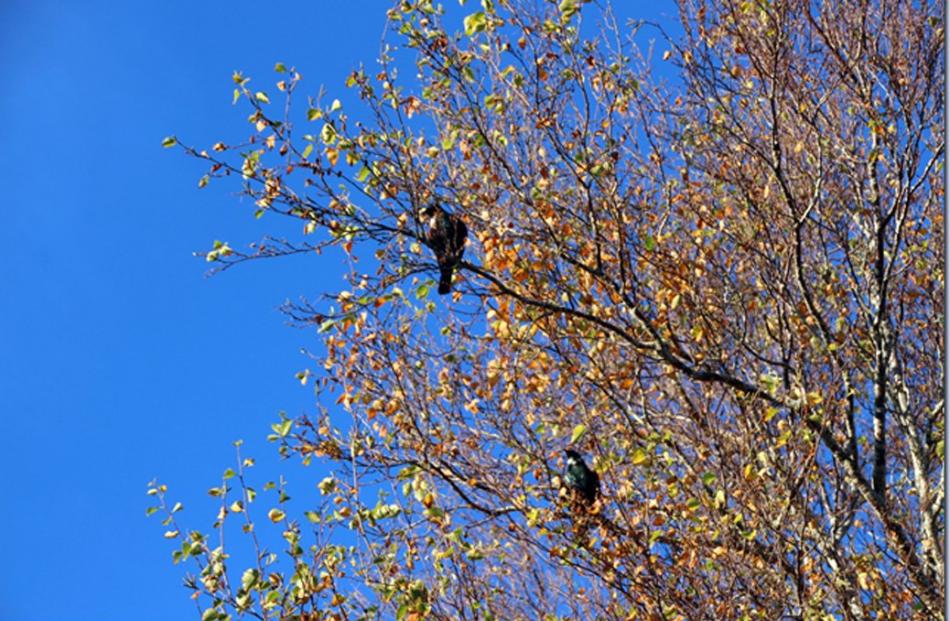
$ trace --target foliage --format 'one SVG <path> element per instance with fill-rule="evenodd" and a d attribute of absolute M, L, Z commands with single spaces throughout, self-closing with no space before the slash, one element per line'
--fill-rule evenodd
<path fill-rule="evenodd" d="M 341 248 L 347 253 L 347 289 L 325 299 L 286 307 L 296 321 L 318 327 L 326 348 L 319 367 L 299 376 L 318 385 L 318 414 L 275 424 L 273 437 L 285 454 L 331 464 L 335 474 L 319 484 L 324 504 L 294 521 L 279 502 L 266 516 L 283 531 L 289 570 L 257 542 L 245 462 L 214 492 L 223 500 L 218 522 L 241 520 L 255 550 L 251 568 L 231 568 L 228 553 L 206 535 L 173 528 L 177 560 L 197 559 L 201 575 L 190 581 L 205 618 L 321 619 L 430 618 L 531 619 L 942 619 L 944 578 L 943 315 L 944 21 L 941 3 L 772 0 L 681 0 L 682 37 L 675 41 L 654 24 L 617 24 L 610 11 L 574 1 L 485 0 L 456 25 L 428 0 L 403 0 L 388 13 L 389 31 L 377 71 L 356 70 L 346 82 L 365 104 L 366 121 L 353 120 L 340 104 L 309 98 L 305 113 L 296 106 L 301 74 L 278 63 L 283 105 L 236 73 L 234 97 L 250 107 L 254 133 L 241 145 L 216 144 L 209 152 L 166 141 L 211 164 L 203 180 L 239 176 L 258 216 L 277 213 L 302 222 L 300 240 L 266 238 L 246 251 L 218 242 L 207 258 L 222 269 L 250 259 Z M 433 199 L 465 218 L 470 240 L 452 297 L 429 299 L 435 263 L 421 241 L 417 210 Z M 600 477 L 603 494 L 586 515 L 576 516 L 561 484 L 564 447 L 580 448 Z"/>

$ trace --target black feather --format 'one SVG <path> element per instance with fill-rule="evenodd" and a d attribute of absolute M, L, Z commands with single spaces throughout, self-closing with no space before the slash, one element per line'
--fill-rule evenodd
<path fill-rule="evenodd" d="M 464 222 L 459 216 L 446 212 L 441 206 L 433 204 L 425 208 L 420 214 L 423 220 L 425 244 L 433 251 L 440 270 L 440 277 L 438 289 L 439 294 L 445 294 L 450 293 L 453 273 L 461 259 L 464 252 L 465 241 L 467 236 L 467 227 Z"/>
<path fill-rule="evenodd" d="M 569 488 L 580 494 L 587 504 L 592 504 L 596 499 L 600 489 L 599 476 L 587 466 L 584 460 L 579 453 L 571 449 L 565 449 L 568 459 L 568 465 L 565 474 L 565 482 Z"/>
<path fill-rule="evenodd" d="M 438 286 L 438 294 L 443 295 L 448 294 L 451 290 L 451 286 L 454 269 L 453 267 L 440 267 L 440 278 Z"/>

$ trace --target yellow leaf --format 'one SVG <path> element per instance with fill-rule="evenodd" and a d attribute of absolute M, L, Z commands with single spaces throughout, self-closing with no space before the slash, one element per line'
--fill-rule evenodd
<path fill-rule="evenodd" d="M 702 340 L 704 335 L 704 329 L 700 326 L 694 326 L 691 330 L 691 335 L 694 341 L 698 342 Z"/>
<path fill-rule="evenodd" d="M 572 444 L 577 442 L 587 431 L 587 427 L 583 424 L 579 424 L 574 427 L 572 432 L 571 441 Z"/>
<path fill-rule="evenodd" d="M 640 465 L 645 464 L 649 462 L 650 458 L 649 454 L 642 448 L 638 448 L 634 450 L 631 461 L 635 465 Z"/>
<path fill-rule="evenodd" d="M 718 490 L 715 495 L 714 500 L 717 508 L 722 506 L 725 504 L 726 500 L 725 494 L 723 490 Z"/>

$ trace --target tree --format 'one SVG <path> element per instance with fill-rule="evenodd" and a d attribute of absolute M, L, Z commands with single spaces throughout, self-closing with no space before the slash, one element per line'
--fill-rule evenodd
<path fill-rule="evenodd" d="M 942 619 L 944 582 L 943 307 L 944 28 L 942 3 L 767 0 L 680 0 L 683 35 L 675 40 L 653 23 L 618 24 L 610 11 L 572 1 L 485 0 L 464 19 L 464 33 L 455 33 L 428 0 L 403 0 L 388 13 L 391 35 L 376 71 L 356 70 L 349 79 L 373 121 L 357 123 L 340 107 L 309 100 L 305 121 L 294 103 L 300 75 L 278 64 L 286 105 L 277 105 L 237 73 L 235 97 L 249 104 L 254 132 L 243 145 L 184 149 L 212 166 L 204 179 L 239 176 L 258 213 L 300 219 L 301 239 L 267 239 L 244 252 L 219 243 L 207 256 L 221 269 L 256 258 L 341 247 L 348 255 L 347 289 L 325 299 L 286 307 L 295 321 L 318 326 L 327 352 L 316 374 L 320 406 L 313 416 L 274 425 L 282 453 L 332 463 L 336 474 L 320 483 L 325 503 L 297 522 L 277 506 L 267 516 L 282 527 L 289 566 L 259 547 L 238 588 L 227 554 L 206 535 L 172 530 L 183 542 L 175 560 L 196 556 L 203 571 L 192 582 L 207 618 L 328 619 L 420 618 L 509 619 Z M 416 214 L 433 200 L 449 207 L 466 222 L 470 239 L 450 296 L 429 297 L 438 271 Z M 602 485 L 590 527 L 577 536 L 562 476 L 570 446 L 586 454 Z M 242 468 L 214 492 L 223 497 L 219 522 L 247 519 L 254 497 Z M 413 71 L 398 72 L 404 53 L 414 57 Z M 676 71 L 674 80 L 656 75 L 660 65 Z"/>

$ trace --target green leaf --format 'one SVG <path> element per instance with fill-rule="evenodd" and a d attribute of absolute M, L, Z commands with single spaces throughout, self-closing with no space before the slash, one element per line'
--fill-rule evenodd
<path fill-rule="evenodd" d="M 311 154 L 313 150 L 313 146 L 312 144 L 308 144 L 305 148 L 302 154 L 302 158 L 306 160 Z"/>
<path fill-rule="evenodd" d="M 229 468 L 224 471 L 223 478 L 226 480 L 231 478 L 235 476 L 235 472 L 233 469 Z"/>
<path fill-rule="evenodd" d="M 368 167 L 364 166 L 357 174 L 356 179 L 359 182 L 364 182 L 368 177 L 371 171 Z"/>
<path fill-rule="evenodd" d="M 285 514 L 282 510 L 274 508 L 269 511 L 267 515 L 270 520 L 275 523 L 281 521 L 285 518 Z"/>
<path fill-rule="evenodd" d="M 286 437 L 289 433 L 291 429 L 292 421 L 288 419 L 278 423 L 272 424 L 273 431 L 281 437 Z"/>
<path fill-rule="evenodd" d="M 411 465 L 404 468 L 397 473 L 397 480 L 406 480 L 412 478 L 419 470 L 419 466 Z"/>
<path fill-rule="evenodd" d="M 146 510 L 146 516 L 150 516 L 157 512 L 160 508 L 156 506 L 151 506 L 153 507 L 148 507 Z"/>
<path fill-rule="evenodd" d="M 177 144 L 177 140 L 174 136 L 170 136 L 163 139 L 162 143 L 161 143 L 163 147 L 168 148 L 175 146 Z"/>
<path fill-rule="evenodd" d="M 215 240 L 213 245 L 213 249 L 206 254 L 206 259 L 209 263 L 217 260 L 223 256 L 228 256 L 234 252 L 226 243 Z"/>
<path fill-rule="evenodd" d="M 705 485 L 710 486 L 715 482 L 716 478 L 715 474 L 711 472 L 707 472 L 702 475 L 702 480 Z"/>
<path fill-rule="evenodd" d="M 321 132 L 321 140 L 326 144 L 331 144 L 334 140 L 336 136 L 336 130 L 331 124 L 327 123 L 322 127 Z"/>
<path fill-rule="evenodd" d="M 586 426 L 582 424 L 577 424 L 574 428 L 572 432 L 571 439 L 571 444 L 575 443 L 585 434 L 587 430 Z"/>
<path fill-rule="evenodd" d="M 774 395 L 780 385 L 781 381 L 779 377 L 770 373 L 766 374 L 760 374 L 759 378 L 761 383 L 770 394 Z"/>
<path fill-rule="evenodd" d="M 477 33 L 484 31 L 487 25 L 487 20 L 484 12 L 478 12 L 465 17 L 463 22 L 466 36 L 472 36 Z"/>
<path fill-rule="evenodd" d="M 643 448 L 638 448 L 634 450 L 631 460 L 634 465 L 640 465 L 648 463 L 650 459 L 649 455 Z"/>
<path fill-rule="evenodd" d="M 277 62 L 274 68 L 275 72 L 281 73 L 285 73 L 287 70 L 286 66 L 281 62 Z"/>
<path fill-rule="evenodd" d="M 325 495 L 331 492 L 335 489 L 335 481 L 332 476 L 328 476 L 321 480 L 317 486 L 321 493 L 321 495 Z"/>
<path fill-rule="evenodd" d="M 562 15 L 562 20 L 565 21 L 569 19 L 580 10 L 576 0 L 562 0 L 559 5 L 558 8 Z"/>
<path fill-rule="evenodd" d="M 248 568 L 242 575 L 241 582 L 242 588 L 246 590 L 257 584 L 259 577 L 259 571 L 255 568 Z"/>
<path fill-rule="evenodd" d="M 268 96 L 263 91 L 259 91 L 255 93 L 255 99 L 260 102 L 266 104 L 270 103 Z"/>
<path fill-rule="evenodd" d="M 431 280 L 427 280 L 427 281 L 418 286 L 415 293 L 416 298 L 420 300 L 425 299 L 428 295 L 430 291 Z"/>
<path fill-rule="evenodd" d="M 379 520 L 386 519 L 398 516 L 401 512 L 401 508 L 395 504 L 387 504 L 385 505 L 379 505 L 370 512 L 371 517 L 375 520 Z"/>
<path fill-rule="evenodd" d="M 313 121 L 322 118 L 323 113 L 320 109 L 314 108 L 310 108 L 307 113 L 307 117 L 308 121 Z"/>

